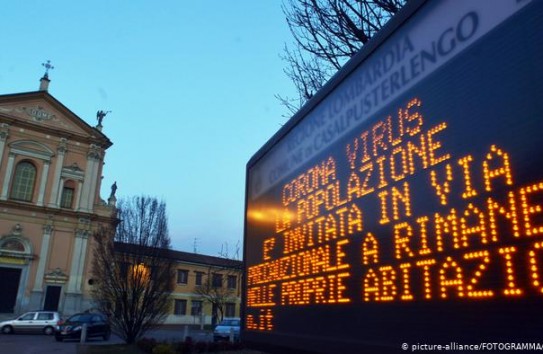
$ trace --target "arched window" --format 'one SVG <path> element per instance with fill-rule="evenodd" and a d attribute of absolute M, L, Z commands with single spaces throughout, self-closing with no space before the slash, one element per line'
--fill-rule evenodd
<path fill-rule="evenodd" d="M 63 192 L 62 190 L 61 200 L 60 204 L 61 208 L 66 208 L 71 209 L 72 207 L 75 189 L 75 185 L 73 181 L 69 180 L 64 183 Z"/>
<path fill-rule="evenodd" d="M 25 252 L 25 248 L 23 244 L 19 241 L 15 239 L 9 239 L 5 241 L 0 245 L 0 249 L 12 252 L 21 252 L 21 253 Z"/>
<path fill-rule="evenodd" d="M 29 264 L 27 263 L 35 257 L 32 254 L 32 246 L 28 239 L 13 234 L 0 237 L 0 256 L 4 258 L 4 257 L 17 259 L 17 264 Z M 24 263 L 19 263 L 22 261 Z"/>
<path fill-rule="evenodd" d="M 33 194 L 36 177 L 36 170 L 35 166 L 31 163 L 27 161 L 22 161 L 17 164 L 13 181 L 10 198 L 15 200 L 28 201 L 28 202 L 32 201 Z"/>

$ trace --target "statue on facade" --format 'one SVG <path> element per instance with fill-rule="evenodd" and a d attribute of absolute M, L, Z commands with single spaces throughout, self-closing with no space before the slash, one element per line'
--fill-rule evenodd
<path fill-rule="evenodd" d="M 102 122 L 104 118 L 107 114 L 111 112 L 112 111 L 106 111 L 100 110 L 96 112 L 98 113 L 97 114 L 98 126 L 102 126 Z"/>
<path fill-rule="evenodd" d="M 115 197 L 115 195 L 117 188 L 116 181 L 112 184 L 111 189 L 110 199 L 112 197 Z"/>

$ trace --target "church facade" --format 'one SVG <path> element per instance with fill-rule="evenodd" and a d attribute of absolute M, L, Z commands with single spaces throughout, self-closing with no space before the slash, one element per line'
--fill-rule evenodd
<path fill-rule="evenodd" d="M 18 313 L 30 310 L 55 310 L 67 315 L 93 307 L 90 292 L 94 280 L 90 278 L 92 251 L 92 233 L 102 224 L 109 224 L 115 217 L 115 197 L 113 192 L 107 203 L 100 198 L 101 177 L 105 152 L 113 143 L 102 133 L 101 118 L 97 127 L 92 127 L 71 111 L 48 92 L 49 79 L 47 72 L 41 80 L 40 90 L 32 92 L 0 95 L 0 315 Z"/>

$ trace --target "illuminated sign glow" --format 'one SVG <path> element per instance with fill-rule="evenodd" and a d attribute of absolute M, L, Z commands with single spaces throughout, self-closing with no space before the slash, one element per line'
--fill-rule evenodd
<path fill-rule="evenodd" d="M 507 242 L 529 239 L 543 233 L 543 224 L 538 219 L 543 211 L 542 206 L 534 199 L 543 197 L 543 180 L 521 187 L 515 186 L 510 154 L 493 144 L 483 156 L 468 155 L 456 158 L 444 149 L 439 137 L 446 133 L 446 121 L 425 130 L 420 98 L 415 98 L 398 111 L 398 119 L 394 127 L 390 116 L 384 121 L 379 121 L 345 147 L 346 155 L 351 170 L 347 180 L 341 182 L 337 177 L 335 160 L 331 156 L 285 184 L 282 189 L 282 207 L 275 214 L 275 234 L 263 241 L 263 263 L 248 267 L 247 303 L 249 307 L 272 307 L 276 305 L 298 305 L 351 302 L 344 294 L 343 279 L 351 276 L 350 265 L 344 261 L 344 248 L 349 246 L 351 235 L 362 235 L 361 262 L 366 268 L 360 295 L 366 301 L 411 301 L 416 299 L 410 289 L 417 287 L 425 290 L 423 298 L 518 296 L 524 292 L 514 283 L 517 275 L 513 266 L 512 258 L 525 258 L 531 266 L 529 274 L 536 291 L 543 292 L 539 282 L 540 242 L 532 241 L 522 254 Z M 406 177 L 426 171 L 427 194 L 444 206 L 448 206 L 452 195 L 462 198 L 465 204 L 428 215 L 416 215 L 411 207 L 412 192 Z M 382 225 L 391 225 L 392 247 L 384 248 L 372 232 L 364 227 L 364 204 L 356 202 L 363 196 L 376 196 L 379 204 L 366 206 L 379 210 L 377 222 Z M 478 285 L 488 267 L 496 262 L 505 269 L 501 283 L 496 283 L 492 289 L 479 289 Z M 422 284 L 414 284 L 410 274 L 417 271 L 424 275 Z M 480 186 L 473 185 L 475 170 L 482 171 Z M 497 220 L 507 222 L 510 230 L 499 231 Z M 500 195 L 493 194 L 496 185 L 509 188 Z M 469 200 L 480 195 L 486 196 L 482 203 L 473 203 Z M 447 254 L 452 251 L 461 251 L 452 256 L 436 258 L 432 255 Z M 394 265 L 383 262 L 382 258 L 395 259 Z M 455 179 L 460 189 L 454 190 L 450 185 Z M 280 253 L 280 257 L 272 257 L 271 253 Z M 385 250 L 393 252 L 385 257 Z M 432 235 L 432 246 L 427 235 Z M 391 187 L 392 182 L 402 182 Z"/>
<path fill-rule="evenodd" d="M 245 248 L 246 270 L 244 322 L 244 338 L 253 343 L 320 352 L 369 348 L 400 348 L 400 343 L 424 340 L 496 339 L 537 338 L 543 325 L 543 203 L 543 108 L 536 97 L 543 91 L 543 70 L 530 66 L 536 73 L 524 70 L 530 63 L 543 58 L 540 34 L 543 6 L 533 4 L 531 11 L 523 12 L 459 55 L 446 66 L 403 93 L 372 117 L 354 127 L 317 153 L 310 155 L 279 182 L 253 193 L 251 177 L 273 167 L 266 155 L 277 156 L 297 127 L 249 167 Z M 428 15 L 436 4 L 424 5 L 420 13 Z M 477 20 L 487 15 L 468 11 Z M 520 32 L 527 37 L 526 41 L 517 41 Z M 500 48 L 507 37 L 507 49 Z M 530 2 L 517 2 L 521 7 Z"/>

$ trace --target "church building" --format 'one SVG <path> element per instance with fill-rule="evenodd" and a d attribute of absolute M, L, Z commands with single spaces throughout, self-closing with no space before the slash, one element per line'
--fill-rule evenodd
<path fill-rule="evenodd" d="M 92 233 L 102 224 L 109 224 L 115 217 L 115 186 L 107 203 L 100 198 L 101 179 L 105 153 L 112 143 L 102 131 L 103 110 L 97 113 L 98 125 L 93 128 L 48 92 L 49 83 L 48 70 L 52 68 L 48 62 L 45 66 L 47 70 L 41 80 L 38 91 L 0 95 L 0 316 L 34 310 L 55 310 L 67 315 L 93 307 L 90 292 L 93 281 L 89 276 L 92 256 Z"/>

